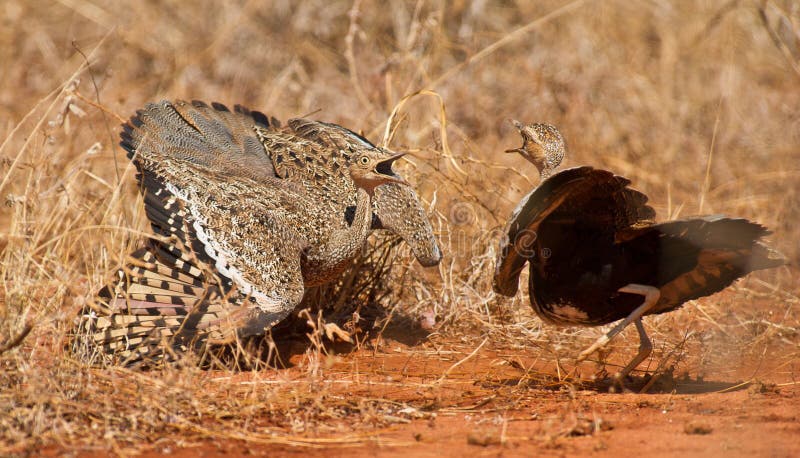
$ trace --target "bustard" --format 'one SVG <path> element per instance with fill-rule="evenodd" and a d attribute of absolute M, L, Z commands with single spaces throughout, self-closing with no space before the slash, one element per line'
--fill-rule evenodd
<path fill-rule="evenodd" d="M 356 188 L 346 169 L 358 152 L 365 148 L 381 152 L 388 158 L 392 151 L 377 147 L 361 136 L 339 125 L 298 118 L 290 119 L 285 126 L 275 119 L 237 105 L 232 111 L 218 102 L 210 105 L 198 101 L 188 102 L 179 100 L 174 102 L 163 101 L 146 105 L 132 121 L 140 124 L 139 129 L 126 129 L 122 145 L 129 150 L 141 142 L 160 142 L 167 154 L 215 169 L 226 175 L 248 177 L 257 180 L 268 177 L 278 177 L 298 184 L 320 199 L 329 208 L 331 217 L 315 227 L 315 237 L 325 239 L 334 231 L 349 225 L 356 200 Z M 420 263 L 425 266 L 437 265 L 442 255 L 426 213 L 417 195 L 409 185 L 388 183 L 377 188 L 373 200 L 374 216 L 373 229 L 381 228 L 400 236 L 409 246 Z"/>
<path fill-rule="evenodd" d="M 627 325 L 635 323 L 640 339 L 639 352 L 616 376 L 623 379 L 653 351 L 642 323 L 642 316 L 673 311 L 687 301 L 718 292 L 749 272 L 783 265 L 786 261 L 761 240 L 771 232 L 762 226 L 745 219 L 714 215 L 654 223 L 655 211 L 649 206 L 645 195 L 628 187 L 631 181 L 607 171 L 586 167 L 570 168 L 550 176 L 564 156 L 566 145 L 555 127 L 543 124 L 523 125 L 515 121 L 525 145 L 508 152 L 519 152 L 539 169 L 543 181 L 518 204 L 507 224 L 499 252 L 494 279 L 494 291 L 510 297 L 517 293 L 520 271 L 530 263 L 529 292 L 532 307 L 543 320 L 554 324 L 595 326 L 623 320 L 578 357 L 579 363 L 604 346 Z"/>
<path fill-rule="evenodd" d="M 387 155 L 391 152 L 375 146 L 362 136 L 336 124 L 296 118 L 290 119 L 286 127 L 256 125 L 255 131 L 270 158 L 277 176 L 301 184 L 310 192 L 329 205 L 332 213 L 346 216 L 339 224 L 344 224 L 351 218 L 357 190 L 346 172 L 347 165 L 353 160 L 355 152 L 362 148 L 380 149 Z M 409 186 L 390 183 L 377 188 L 373 202 L 375 217 L 372 227 L 386 229 L 399 236 L 408 244 L 418 261 L 424 266 L 433 266 L 440 262 L 442 255 L 426 213 L 413 189 Z"/>
<path fill-rule="evenodd" d="M 342 215 L 333 213 L 329 204 L 297 183 L 276 177 L 256 137 L 231 135 L 233 123 L 181 115 L 177 109 L 172 112 L 171 125 L 165 129 L 163 115 L 147 107 L 124 126 L 122 144 L 136 166 L 146 213 L 157 236 L 129 257 L 116 282 L 100 292 L 98 300 L 83 310 L 77 345 L 87 352 L 116 355 L 118 361 L 134 362 L 148 356 L 162 356 L 164 345 L 180 350 L 210 342 L 228 343 L 237 337 L 258 336 L 288 315 L 301 300 L 306 287 L 332 280 L 360 251 L 373 223 L 372 199 L 377 188 L 384 184 L 409 185 L 391 169 L 394 161 L 403 156 L 363 144 L 354 149 L 344 169 L 357 190 L 353 214 L 349 225 L 339 225 Z M 213 110 L 240 122 L 242 117 L 217 106 Z"/>

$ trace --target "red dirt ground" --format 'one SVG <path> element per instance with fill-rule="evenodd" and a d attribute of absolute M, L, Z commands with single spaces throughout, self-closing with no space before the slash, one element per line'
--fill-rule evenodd
<path fill-rule="evenodd" d="M 380 351 L 363 350 L 334 357 L 319 384 L 312 388 L 302 355 L 294 357 L 295 368 L 259 374 L 255 381 L 252 373 L 233 375 L 210 371 L 207 383 L 249 387 L 281 384 L 326 393 L 320 401 L 328 405 L 346 405 L 348 400 L 374 400 L 385 408 L 376 410 L 374 424 L 361 412 L 360 425 L 349 424 L 347 415 L 316 424 L 316 431 L 305 430 L 298 438 L 313 438 L 318 442 L 292 446 L 236 440 L 237 431 L 230 431 L 231 440 L 182 443 L 179 437 L 166 438 L 141 456 L 206 457 L 261 456 L 363 457 L 372 456 L 456 457 L 461 456 L 721 456 L 800 456 L 800 384 L 791 381 L 800 368 L 797 362 L 779 367 L 779 372 L 754 361 L 760 372 L 771 374 L 770 384 L 755 382 L 741 384 L 734 374 L 713 382 L 666 376 L 649 387 L 650 393 L 608 393 L 608 384 L 585 382 L 575 385 L 557 381 L 553 367 L 525 359 L 525 352 L 483 348 L 469 358 L 474 348 L 461 344 L 429 341 L 413 348 L 391 341 L 384 341 Z M 628 388 L 640 389 L 646 381 L 639 376 L 628 382 Z M 77 456 L 93 456 L 111 451 L 102 449 L 78 452 Z M 735 371 L 749 378 L 755 365 Z M 49 449 L 47 455 L 60 455 L 65 450 Z M 266 427 L 270 430 L 291 435 L 289 430 Z M 395 415 L 385 406 L 396 403 Z M 592 363 L 581 368 L 593 370 Z"/>

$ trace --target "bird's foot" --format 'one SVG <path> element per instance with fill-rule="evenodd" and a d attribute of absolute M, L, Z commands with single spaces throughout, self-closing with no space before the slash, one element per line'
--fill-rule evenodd
<path fill-rule="evenodd" d="M 327 323 L 323 325 L 323 329 L 326 337 L 331 341 L 334 342 L 338 339 L 345 342 L 349 343 L 353 343 L 352 335 L 348 332 L 340 328 L 337 324 L 333 323 Z"/>
<path fill-rule="evenodd" d="M 598 350 L 606 345 L 610 340 L 609 334 L 605 334 L 598 339 L 594 344 L 587 349 L 580 353 L 578 357 L 576 362 L 580 363 L 584 361 L 592 354 Z"/>

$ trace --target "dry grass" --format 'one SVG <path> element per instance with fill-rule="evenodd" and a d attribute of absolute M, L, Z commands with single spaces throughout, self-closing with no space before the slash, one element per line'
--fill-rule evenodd
<path fill-rule="evenodd" d="M 248 375 L 282 382 L 260 385 L 210 383 L 218 375 L 183 364 L 152 372 L 89 368 L 62 350 L 75 311 L 100 287 L 122 257 L 146 235 L 146 223 L 127 162 L 117 146 L 118 122 L 151 99 L 182 98 L 244 104 L 282 119 L 305 115 L 342 124 L 413 155 L 404 170 L 428 204 L 446 256 L 438 269 L 421 269 L 402 245 L 393 249 L 392 268 L 381 274 L 381 289 L 345 296 L 334 311 L 351 313 L 364 301 L 382 306 L 387 316 L 436 318 L 437 339 L 465 342 L 465 357 L 488 336 L 492 346 L 515 349 L 549 362 L 570 356 L 600 331 L 542 327 L 521 295 L 511 301 L 493 296 L 490 285 L 497 231 L 517 200 L 535 184 L 535 169 L 502 151 L 520 141 L 505 119 L 550 122 L 562 128 L 571 150 L 567 165 L 586 164 L 613 169 L 649 194 L 662 219 L 699 213 L 725 213 L 755 219 L 774 230 L 773 242 L 795 266 L 756 274 L 721 296 L 690 304 L 681 311 L 649 321 L 661 350 L 652 364 L 673 365 L 688 352 L 699 358 L 684 370 L 711 377 L 743 358 L 776 352 L 775 371 L 799 361 L 800 291 L 796 267 L 800 257 L 800 68 L 800 11 L 794 1 L 673 2 L 617 1 L 462 2 L 345 1 L 205 2 L 192 8 L 179 1 L 119 3 L 99 0 L 7 0 L 0 5 L 0 140 L 0 192 L 6 204 L 0 211 L 0 383 L 0 454 L 19 453 L 44 445 L 85 446 L 100 440 L 118 454 L 153 445 L 162 435 L 178 433 L 189 442 L 205 437 L 310 445 L 360 442 L 389 419 L 412 415 L 388 399 L 324 403 L 327 357 L 318 347 L 309 348 L 304 379 L 292 381 L 270 369 Z M 616 349 L 630 352 L 635 342 L 620 340 Z"/>

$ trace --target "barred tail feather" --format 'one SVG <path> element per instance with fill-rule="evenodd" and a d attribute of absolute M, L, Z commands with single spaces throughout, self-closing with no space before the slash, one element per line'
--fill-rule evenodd
<path fill-rule="evenodd" d="M 113 362 L 129 362 L 170 357 L 212 341 L 229 341 L 238 336 L 263 334 L 264 329 L 283 318 L 299 299 L 283 297 L 286 291 L 262 292 L 250 284 L 225 276 L 238 270 L 217 260 L 205 234 L 197 229 L 205 224 L 204 217 L 189 210 L 191 200 L 179 184 L 169 181 L 181 178 L 162 169 L 169 162 L 194 164 L 205 170 L 214 170 L 213 176 L 245 177 L 259 182 L 275 179 L 275 170 L 254 128 L 268 129 L 278 125 L 277 121 L 257 112 L 236 106 L 232 111 L 223 105 L 181 101 L 150 103 L 122 126 L 121 145 L 137 167 L 139 187 L 144 200 L 146 214 L 156 235 L 148 241 L 146 246 L 130 255 L 112 283 L 101 290 L 95 300 L 81 312 L 73 348 L 83 355 Z M 292 259 L 285 262 L 301 281 L 299 265 Z M 298 291 L 290 292 L 302 297 L 302 284 Z"/>
<path fill-rule="evenodd" d="M 186 270 L 201 273 L 201 269 L 195 265 L 177 267 L 166 262 L 153 253 L 150 247 L 134 252 L 124 267 L 118 271 L 118 279 L 101 290 L 96 299 L 81 312 L 73 346 L 80 355 L 89 360 L 128 364 L 165 359 L 192 349 L 199 349 L 208 341 L 219 342 L 232 341 L 246 314 L 247 307 L 230 300 L 233 295 L 240 299 L 234 290 L 224 291 L 214 282 L 205 282 L 196 276 L 185 274 Z"/>

